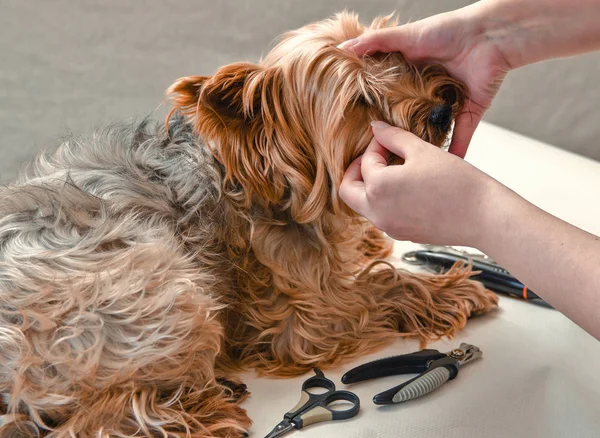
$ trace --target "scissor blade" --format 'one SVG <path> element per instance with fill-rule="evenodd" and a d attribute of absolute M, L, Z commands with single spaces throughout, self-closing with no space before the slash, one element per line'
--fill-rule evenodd
<path fill-rule="evenodd" d="M 293 429 L 294 427 L 293 423 L 287 420 L 283 420 L 264 438 L 275 438 L 283 435 Z"/>

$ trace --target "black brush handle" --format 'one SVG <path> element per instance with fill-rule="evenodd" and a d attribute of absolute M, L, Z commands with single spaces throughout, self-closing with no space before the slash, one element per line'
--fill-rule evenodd
<path fill-rule="evenodd" d="M 465 262 L 467 264 L 471 263 L 473 270 L 484 272 L 488 275 L 500 279 L 510 280 L 514 278 L 507 270 L 494 264 L 483 262 L 455 254 L 435 251 L 422 250 L 420 251 L 415 251 L 413 256 L 420 264 L 436 268 L 444 272 L 450 269 L 456 262 L 461 261 Z"/>
<path fill-rule="evenodd" d="M 515 279 L 513 282 L 499 281 L 496 278 L 479 274 L 470 278 L 472 279 L 481 282 L 486 288 L 494 292 L 514 296 L 520 298 L 541 306 L 549 308 L 554 308 L 522 284 L 522 283 Z"/>
<path fill-rule="evenodd" d="M 471 277 L 471 279 L 481 282 L 487 288 L 497 293 L 506 294 L 514 296 L 540 304 L 551 307 L 538 296 L 512 275 L 505 269 L 497 265 L 470 259 L 470 258 L 450 253 L 424 250 L 414 252 L 413 257 L 421 264 L 432 268 L 441 273 L 445 272 L 451 268 L 456 262 L 461 261 L 471 263 L 473 271 L 480 271 L 480 273 Z"/>

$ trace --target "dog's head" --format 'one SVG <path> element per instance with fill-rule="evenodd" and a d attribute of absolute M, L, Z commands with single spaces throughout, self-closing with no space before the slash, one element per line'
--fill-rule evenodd
<path fill-rule="evenodd" d="M 285 211 L 298 223 L 313 222 L 327 211 L 337 214 L 348 211 L 338 196 L 337 190 L 348 165 L 365 150 L 372 136 L 370 125 L 371 120 L 383 120 L 406 129 L 433 144 L 442 145 L 447 139 L 453 118 L 460 112 L 466 97 L 466 87 L 448 75 L 442 67 L 433 65 L 420 70 L 405 61 L 400 53 L 360 57 L 337 47 L 341 42 L 358 36 L 367 30 L 354 14 L 342 13 L 331 19 L 309 25 L 284 35 L 277 46 L 257 64 L 239 63 L 224 66 L 211 77 L 199 76 L 181 78 L 169 88 L 168 94 L 175 108 L 191 118 L 198 133 L 206 142 L 225 169 L 229 195 L 243 206 L 259 205 L 267 209 Z M 370 29 L 391 25 L 389 17 L 374 20 Z"/>

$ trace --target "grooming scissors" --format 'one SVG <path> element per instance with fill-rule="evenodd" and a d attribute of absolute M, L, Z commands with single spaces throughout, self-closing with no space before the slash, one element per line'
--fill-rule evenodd
<path fill-rule="evenodd" d="M 322 371 L 316 368 L 314 370 L 316 375 L 310 378 L 303 383 L 300 402 L 284 415 L 283 420 L 264 438 L 273 438 L 281 436 L 289 432 L 294 429 L 300 429 L 304 427 L 319 422 L 342 420 L 354 417 L 358 414 L 360 407 L 360 401 L 357 395 L 348 391 L 336 390 L 334 382 L 325 377 Z M 344 401 L 349 402 L 352 406 L 343 410 L 337 410 L 333 407 L 333 403 L 338 401 Z M 317 393 L 318 388 L 327 390 L 322 393 Z"/>

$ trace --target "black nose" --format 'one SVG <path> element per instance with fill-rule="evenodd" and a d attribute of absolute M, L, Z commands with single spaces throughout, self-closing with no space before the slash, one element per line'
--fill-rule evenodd
<path fill-rule="evenodd" d="M 429 117 L 429 122 L 435 126 L 445 131 L 449 129 L 452 119 L 452 109 L 450 105 L 444 104 L 436 104 L 432 109 L 431 113 Z"/>

